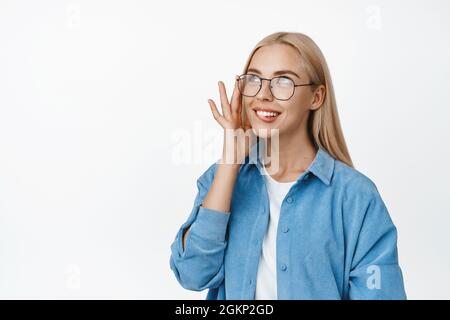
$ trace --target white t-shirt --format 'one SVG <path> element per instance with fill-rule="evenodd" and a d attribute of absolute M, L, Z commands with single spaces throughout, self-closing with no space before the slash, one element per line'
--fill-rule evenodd
<path fill-rule="evenodd" d="M 277 294 L 276 251 L 276 245 L 277 229 L 280 212 L 281 204 L 292 185 L 294 185 L 296 181 L 290 182 L 279 182 L 273 179 L 268 173 L 263 165 L 265 172 L 265 179 L 269 198 L 270 208 L 268 228 L 263 241 L 261 254 L 258 268 L 256 284 L 255 300 L 277 300 Z"/>

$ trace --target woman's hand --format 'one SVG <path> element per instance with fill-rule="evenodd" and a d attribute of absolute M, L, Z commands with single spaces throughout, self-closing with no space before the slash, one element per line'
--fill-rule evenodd
<path fill-rule="evenodd" d="M 256 137 L 252 131 L 247 116 L 246 123 L 242 123 L 242 100 L 241 95 L 238 89 L 238 76 L 236 76 L 234 88 L 230 104 L 228 101 L 225 86 L 222 80 L 218 82 L 221 104 L 222 114 L 220 114 L 214 101 L 208 98 L 208 101 L 214 118 L 224 130 L 224 141 L 222 158 L 220 163 L 233 164 L 241 164 L 245 158 L 249 153 L 250 148 L 256 140 Z M 248 139 L 249 143 L 245 143 Z M 234 137 L 237 137 L 236 142 Z"/>

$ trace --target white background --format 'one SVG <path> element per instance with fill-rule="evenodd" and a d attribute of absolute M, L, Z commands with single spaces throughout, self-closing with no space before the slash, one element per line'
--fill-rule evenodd
<path fill-rule="evenodd" d="M 315 40 L 327 59 L 334 83 L 342 127 L 356 168 L 375 182 L 399 231 L 399 258 L 409 299 L 450 299 L 450 238 L 449 141 L 450 93 L 448 86 L 450 75 L 450 6 L 448 1 L 229 1 L 0 1 L 0 298 L 74 299 L 83 298 L 165 299 L 204 298 L 207 292 L 189 292 L 179 285 L 169 267 L 170 245 L 179 227 L 190 213 L 196 191 L 196 179 L 218 157 L 222 133 L 210 113 L 207 98 L 218 102 L 217 80 L 225 81 L 230 96 L 235 74 L 240 74 L 248 54 L 261 38 L 275 31 L 304 32 Z"/>

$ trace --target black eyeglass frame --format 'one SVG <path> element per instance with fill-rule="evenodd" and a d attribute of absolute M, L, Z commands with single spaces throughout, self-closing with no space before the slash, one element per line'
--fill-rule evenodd
<path fill-rule="evenodd" d="M 295 93 L 295 88 L 301 86 L 306 86 L 315 85 L 315 83 L 311 81 L 309 83 L 305 84 L 296 84 L 293 80 L 288 77 L 284 76 L 279 76 L 269 79 L 271 78 L 264 78 L 254 74 L 241 74 L 237 80 L 238 81 L 242 81 L 244 76 L 250 76 L 248 75 L 254 76 L 260 79 L 260 83 L 259 88 L 255 94 L 253 95 L 247 95 L 243 94 L 240 89 L 238 84 L 238 89 L 241 94 L 242 95 L 248 97 L 254 97 L 258 94 L 262 87 L 263 80 L 269 81 L 269 88 L 272 95 L 275 99 L 282 101 L 286 101 L 290 99 Z M 290 97 L 286 99 L 280 99 L 276 97 L 275 96 L 272 91 L 272 85 L 271 83 L 273 79 L 278 79 L 280 78 L 289 79 L 293 84 L 293 88 L 294 86 L 292 93 Z"/>

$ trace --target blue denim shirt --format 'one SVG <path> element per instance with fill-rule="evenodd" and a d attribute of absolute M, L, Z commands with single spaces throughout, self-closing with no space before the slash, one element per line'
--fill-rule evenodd
<path fill-rule="evenodd" d="M 334 158 L 320 146 L 314 160 L 305 172 L 301 174 L 282 202 L 276 241 L 277 291 L 278 299 L 406 299 L 401 268 L 399 267 L 397 251 L 397 231 L 375 184 L 367 177 L 355 169 Z M 205 299 L 254 299 L 258 266 L 264 237 L 267 229 L 269 216 L 269 201 L 263 174 L 260 153 L 264 149 L 259 141 L 241 166 L 233 192 L 230 213 L 208 209 L 201 206 L 213 180 L 217 164 L 211 165 L 197 180 L 198 192 L 190 215 L 180 228 L 171 246 L 170 266 L 180 284 L 186 289 L 198 291 L 209 289 Z M 182 244 L 182 232 L 191 224 L 184 251 Z"/>

